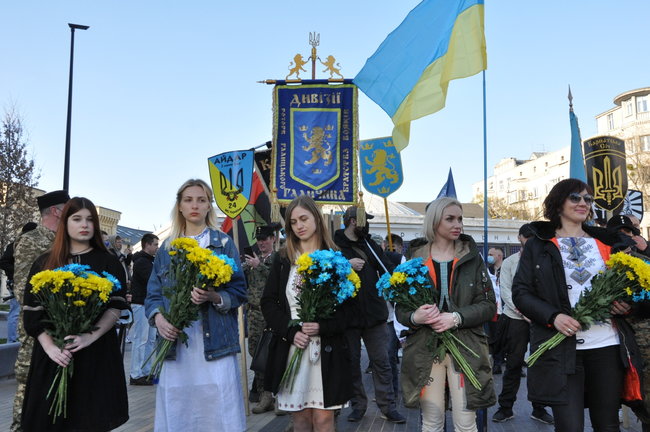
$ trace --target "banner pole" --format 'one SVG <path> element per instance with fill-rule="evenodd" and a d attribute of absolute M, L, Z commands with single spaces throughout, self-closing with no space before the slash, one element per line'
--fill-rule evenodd
<path fill-rule="evenodd" d="M 386 197 L 383 198 L 384 202 L 384 203 L 386 219 L 387 232 L 388 242 L 389 251 L 393 251 L 392 237 L 391 235 L 390 220 L 388 206 L 388 201 Z"/>
<path fill-rule="evenodd" d="M 483 102 L 483 137 L 484 169 L 484 230 L 483 259 L 487 261 L 488 249 L 488 194 L 487 179 L 488 179 L 487 172 L 487 132 L 486 109 L 486 84 L 485 71 L 482 71 Z"/>
<path fill-rule="evenodd" d="M 246 416 L 250 415 L 250 409 L 248 387 L 247 358 L 245 339 L 244 316 L 244 305 L 241 305 L 238 309 L 238 324 L 239 340 L 241 355 L 240 365 L 241 371 L 241 382 L 243 393 Z M 240 254 L 239 237 L 239 223 L 240 217 L 238 214 L 233 221 L 233 239 L 239 255 Z"/>

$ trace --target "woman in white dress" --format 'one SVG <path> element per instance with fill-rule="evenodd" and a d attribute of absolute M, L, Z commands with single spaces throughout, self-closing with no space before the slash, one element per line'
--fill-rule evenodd
<path fill-rule="evenodd" d="M 277 394 L 277 401 L 279 408 L 293 413 L 294 432 L 311 431 L 334 432 L 335 410 L 340 408 L 351 398 L 352 390 L 348 348 L 344 334 L 352 315 L 346 301 L 339 307 L 332 318 L 289 326 L 290 320 L 298 318 L 296 293 L 298 284 L 296 260 L 302 253 L 311 253 L 320 249 L 336 249 L 319 210 L 314 201 L 308 196 L 300 196 L 292 201 L 287 208 L 285 222 L 287 233 L 286 246 L 275 256 L 261 302 L 261 308 L 268 326 L 273 332 L 265 375 L 265 389 Z M 305 351 L 292 389 L 279 386 L 290 356 L 299 348 Z"/>
<path fill-rule="evenodd" d="M 184 331 L 189 335 L 187 346 L 177 343 L 164 363 L 157 388 L 156 397 L 155 431 L 244 431 L 246 426 L 237 354 L 240 350 L 238 339 L 237 308 L 246 301 L 246 287 L 236 247 L 229 237 L 216 228 L 217 218 L 211 202 L 212 192 L 208 184 L 201 180 L 188 180 L 179 188 L 173 210 L 171 234 L 157 253 L 147 288 L 145 311 L 150 323 L 156 326 L 160 337 L 175 342 L 181 331 L 171 325 L 159 311 L 168 310 L 169 301 L 163 294 L 163 287 L 174 286 L 169 274 L 170 258 L 168 251 L 170 242 L 179 237 L 188 237 L 196 239 L 201 247 L 212 249 L 215 253 L 228 255 L 235 261 L 238 267 L 229 283 L 214 289 L 205 290 L 196 288 L 192 292 L 192 302 L 199 305 L 199 319 Z"/>

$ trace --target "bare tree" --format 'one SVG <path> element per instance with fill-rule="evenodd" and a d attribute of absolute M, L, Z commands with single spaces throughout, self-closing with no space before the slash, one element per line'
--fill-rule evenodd
<path fill-rule="evenodd" d="M 15 107 L 5 110 L 0 128 L 0 248 L 3 252 L 7 244 L 12 241 L 22 225 L 33 219 L 36 210 L 33 188 L 38 184 L 39 174 L 35 171 L 33 158 L 28 155 L 22 120 Z"/>
<path fill-rule="evenodd" d="M 523 220 L 534 220 L 535 218 L 531 211 L 529 211 L 523 202 L 519 202 L 508 204 L 505 199 L 494 197 L 488 197 L 488 217 L 491 219 L 511 219 L 513 218 Z M 484 199 L 483 195 L 477 195 L 473 198 L 472 202 L 483 205 Z"/>

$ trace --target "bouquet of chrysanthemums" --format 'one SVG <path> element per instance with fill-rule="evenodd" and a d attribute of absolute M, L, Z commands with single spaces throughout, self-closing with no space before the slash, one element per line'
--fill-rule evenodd
<path fill-rule="evenodd" d="M 336 311 L 336 307 L 348 299 L 356 296 L 360 286 L 360 279 L 347 260 L 339 251 L 327 250 L 318 250 L 310 254 L 302 254 L 297 261 L 297 271 L 300 279 L 296 286 L 298 309 L 298 319 L 289 321 L 289 327 L 303 322 L 314 322 L 332 317 Z M 298 348 L 292 356 L 282 377 L 280 385 L 292 391 L 295 377 L 299 369 L 304 350 Z"/>
<path fill-rule="evenodd" d="M 415 310 L 426 304 L 431 305 L 437 305 L 436 295 L 427 277 L 428 269 L 423 263 L 422 258 L 416 258 L 398 265 L 392 274 L 386 273 L 382 275 L 376 285 L 381 296 L 386 300 L 408 309 Z M 440 338 L 435 354 L 438 358 L 442 359 L 447 351 L 452 356 L 472 385 L 480 390 L 481 386 L 473 370 L 461 352 L 459 347 L 463 348 L 471 355 L 478 357 L 478 355 L 455 336 L 451 330 L 438 333 L 431 329 L 432 338 L 429 345 L 433 348 L 435 338 Z"/>
<path fill-rule="evenodd" d="M 58 347 L 65 348 L 66 343 L 65 336 L 92 332 L 96 329 L 95 323 L 104 309 L 112 292 L 121 288 L 120 282 L 111 274 L 104 272 L 100 275 L 90 270 L 88 265 L 70 264 L 53 270 L 45 270 L 35 274 L 30 280 L 31 290 L 40 305 L 44 307 L 47 314 L 47 321 L 51 324 L 46 330 Z M 53 423 L 59 416 L 67 417 L 67 392 L 68 380 L 73 374 L 74 359 L 71 359 L 67 367 L 58 366 L 56 374 L 47 395 L 48 399 L 53 393 L 53 401 L 49 411 L 53 418 Z"/>
<path fill-rule="evenodd" d="M 612 255 L 606 263 L 607 269 L 600 272 L 592 278 L 590 288 L 584 290 L 572 310 L 571 316 L 580 323 L 583 331 L 595 323 L 604 322 L 611 318 L 611 311 L 612 303 L 616 300 L 622 300 L 634 302 L 650 299 L 650 266 L 646 261 L 621 252 Z M 534 365 L 538 358 L 547 351 L 559 345 L 568 336 L 558 331 L 554 336 L 540 345 L 536 351 L 530 355 L 526 362 L 529 367 Z"/>
<path fill-rule="evenodd" d="M 173 286 L 163 287 L 163 295 L 170 300 L 169 311 L 160 311 L 171 325 L 182 331 L 178 338 L 179 341 L 187 345 L 188 336 L 183 330 L 198 318 L 199 308 L 191 300 L 191 292 L 194 287 L 205 289 L 212 287 L 216 288 L 229 282 L 237 268 L 235 261 L 226 255 L 217 255 L 209 249 L 200 247 L 195 239 L 181 237 L 172 241 L 168 252 L 171 257 L 170 276 Z M 150 358 L 153 358 L 150 376 L 157 378 L 161 371 L 166 357 L 175 342 L 160 337 Z"/>

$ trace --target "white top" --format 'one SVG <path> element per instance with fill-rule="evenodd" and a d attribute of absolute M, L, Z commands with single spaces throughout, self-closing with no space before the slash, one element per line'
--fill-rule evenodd
<path fill-rule="evenodd" d="M 600 253 L 595 238 L 563 238 L 557 237 L 562 259 L 571 307 L 575 306 L 582 292 L 591 287 L 591 280 L 599 271 L 607 269 Z M 604 322 L 594 324 L 588 330 L 576 332 L 576 336 L 578 343 L 576 349 L 581 350 L 599 348 L 619 344 L 618 334 L 611 325 L 611 319 Z"/>

